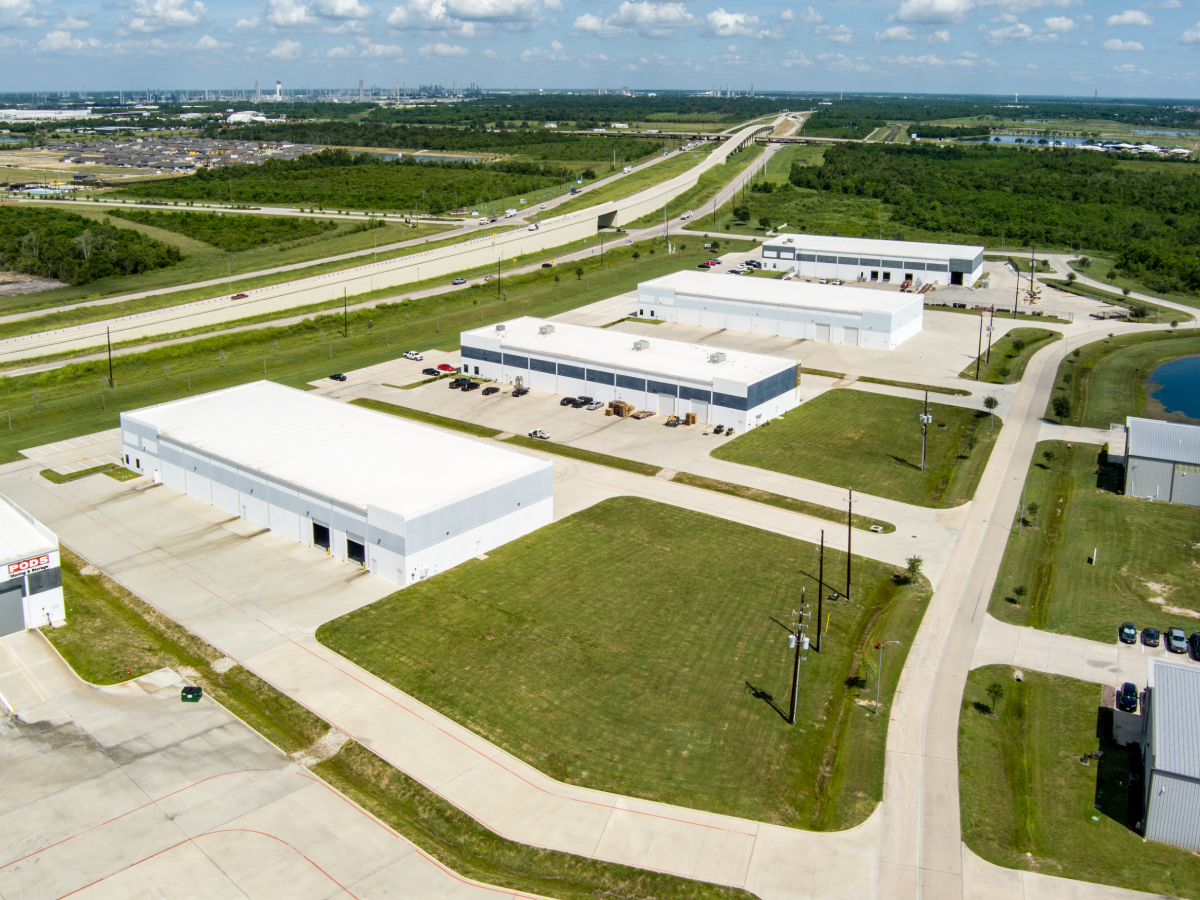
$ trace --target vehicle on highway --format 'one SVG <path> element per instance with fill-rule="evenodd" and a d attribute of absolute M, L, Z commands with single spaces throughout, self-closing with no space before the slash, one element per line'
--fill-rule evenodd
<path fill-rule="evenodd" d="M 554 265 L 553 264 L 552 262 L 544 262 L 541 264 L 541 268 L 550 268 Z"/>
<path fill-rule="evenodd" d="M 512 397 L 519 397 L 524 396 L 529 393 L 529 389 L 523 388 L 516 388 L 512 393 Z"/>
<path fill-rule="evenodd" d="M 237 300 L 244 299 L 248 297 L 248 293 L 237 293 L 231 297 L 231 300 Z"/>
<path fill-rule="evenodd" d="M 466 278 L 458 277 L 460 278 L 455 278 L 452 282 L 453 285 L 461 285 L 466 283 Z"/>
<path fill-rule="evenodd" d="M 1120 642 L 1128 644 L 1136 644 L 1138 632 L 1135 626 L 1129 622 L 1125 622 L 1120 626 L 1119 633 L 1119 638 Z"/>
<path fill-rule="evenodd" d="M 547 440 L 551 437 L 545 430 L 537 429 L 528 433 L 528 437 L 543 440 Z"/>
<path fill-rule="evenodd" d="M 690 209 L 680 215 L 681 220 L 687 220 L 693 217 L 694 213 Z"/>
<path fill-rule="evenodd" d="M 1151 627 L 1143 628 L 1142 635 L 1142 642 L 1145 646 L 1156 647 L 1160 646 L 1160 632 L 1156 629 Z"/>
<path fill-rule="evenodd" d="M 438 376 L 442 374 L 438 369 L 434 368 L 426 368 L 422 370 L 422 374 L 429 376 Z"/>
<path fill-rule="evenodd" d="M 335 373 L 328 376 L 329 380 L 333 380 L 339 382 L 343 382 L 347 381 L 347 376 L 341 373 Z"/>
<path fill-rule="evenodd" d="M 539 227 L 537 223 L 531 223 L 528 227 L 527 231 L 538 231 Z"/>
<path fill-rule="evenodd" d="M 487 224 L 489 223 L 489 219 L 485 216 L 480 218 L 478 224 L 483 225 Z"/>
<path fill-rule="evenodd" d="M 451 372 L 455 371 L 455 367 L 445 363 L 437 364 L 437 369 L 444 372 Z"/>
<path fill-rule="evenodd" d="M 482 394 L 484 396 L 489 396 L 500 392 L 500 388 L 495 386 L 490 386 L 483 389 Z"/>
<path fill-rule="evenodd" d="M 573 187 L 572 187 L 569 194 L 574 195 L 580 193 L 580 192 L 577 188 Z"/>
<path fill-rule="evenodd" d="M 603 408 L 605 404 L 601 401 L 595 400 L 586 405 L 586 409 L 590 411 L 597 410 Z"/>
<path fill-rule="evenodd" d="M 423 361 L 423 355 L 416 351 L 406 351 L 403 355 L 403 359 L 418 361 Z"/>
<path fill-rule="evenodd" d="M 539 208 L 542 209 L 546 209 L 547 207 L 548 206 L 544 203 L 542 203 Z"/>
<path fill-rule="evenodd" d="M 1167 631 L 1167 648 L 1169 652 L 1176 653 L 1187 653 L 1187 641 L 1185 633 L 1182 629 L 1176 626 L 1170 626 Z"/>
<path fill-rule="evenodd" d="M 496 276 L 492 275 L 486 275 L 483 280 L 486 282 L 495 279 Z"/>
<path fill-rule="evenodd" d="M 1138 700 L 1139 700 L 1137 688 L 1133 683 L 1127 682 L 1122 685 L 1117 697 L 1117 708 L 1127 712 L 1136 713 L 1138 708 Z"/>

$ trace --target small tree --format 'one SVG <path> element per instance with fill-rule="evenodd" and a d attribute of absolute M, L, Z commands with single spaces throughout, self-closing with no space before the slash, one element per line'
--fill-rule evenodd
<path fill-rule="evenodd" d="M 1063 374 L 1063 380 L 1065 384 L 1069 385 L 1072 381 L 1073 375 L 1070 371 Z"/>
<path fill-rule="evenodd" d="M 1067 277 L 1068 282 L 1073 283 L 1077 280 L 1077 276 L 1075 272 L 1070 272 Z"/>
<path fill-rule="evenodd" d="M 988 396 L 983 399 L 983 404 L 986 409 L 990 411 L 994 410 L 998 407 L 999 403 L 998 399 L 994 396 Z"/>
<path fill-rule="evenodd" d="M 577 277 L 577 280 L 581 280 L 584 274 L 584 270 L 581 266 L 575 268 L 574 273 Z"/>
<path fill-rule="evenodd" d="M 1064 396 L 1059 396 L 1053 397 L 1052 404 L 1053 413 L 1060 419 L 1060 425 L 1065 417 L 1070 415 L 1072 407 L 1070 401 Z"/>
<path fill-rule="evenodd" d="M 1022 598 L 1027 594 L 1027 588 L 1023 585 L 1019 585 L 1013 588 L 1013 594 L 1019 603 Z"/>
<path fill-rule="evenodd" d="M 1177 329 L 1178 325 L 1178 321 L 1173 319 L 1170 323 L 1170 328 L 1174 331 Z"/>
<path fill-rule="evenodd" d="M 761 228 L 765 231 L 771 229 L 771 221 L 769 217 L 764 216 L 759 218 L 758 223 Z"/>
<path fill-rule="evenodd" d="M 749 222 L 751 217 L 751 213 L 748 207 L 743 205 L 734 208 L 733 213 L 735 220 L 741 223 Z"/>
<path fill-rule="evenodd" d="M 1012 342 L 1012 346 L 1018 356 L 1026 348 L 1027 344 L 1023 339 L 1015 338 Z"/>
<path fill-rule="evenodd" d="M 554 276 L 554 280 L 556 287 L 556 301 L 560 296 L 560 274 L 556 272 Z"/>
<path fill-rule="evenodd" d="M 907 578 L 910 583 L 915 582 L 920 575 L 923 567 L 923 557 L 914 554 L 906 559 L 907 566 L 906 570 Z"/>
<path fill-rule="evenodd" d="M 1127 287 L 1123 287 L 1122 292 L 1123 296 L 1127 298 L 1130 296 L 1131 290 Z"/>
<path fill-rule="evenodd" d="M 1039 504 L 1035 501 L 1031 501 L 1026 504 L 1026 509 L 1031 517 L 1036 517 L 1037 514 L 1040 508 Z"/>
<path fill-rule="evenodd" d="M 998 702 L 1004 696 L 1004 688 L 999 682 L 993 682 L 987 687 L 986 692 L 990 701 L 989 708 L 990 712 L 995 713 Z"/>
<path fill-rule="evenodd" d="M 1081 356 L 1081 351 L 1078 347 L 1072 351 L 1072 357 L 1077 360 Z"/>
<path fill-rule="evenodd" d="M 976 435 L 972 434 L 967 439 L 968 458 L 971 455 L 974 449 L 979 444 L 979 439 Z"/>

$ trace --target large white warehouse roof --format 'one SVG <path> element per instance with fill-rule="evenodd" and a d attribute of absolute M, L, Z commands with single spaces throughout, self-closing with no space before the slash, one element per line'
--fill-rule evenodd
<path fill-rule="evenodd" d="M 850 313 L 861 313 L 865 311 L 894 312 L 912 304 L 915 296 L 910 294 L 844 285 L 840 286 L 710 273 L 683 271 L 642 283 L 639 287 L 671 288 L 677 293 L 699 296 Z"/>
<path fill-rule="evenodd" d="M 793 360 L 772 356 L 591 327 L 553 322 L 531 317 L 523 317 L 505 322 L 503 332 L 491 326 L 462 333 L 500 340 L 505 350 L 549 354 L 595 364 L 618 367 L 671 377 L 710 382 L 716 377 L 752 384 L 795 365 Z M 724 361 L 716 363 L 710 361 L 714 353 L 724 353 Z M 646 342 L 645 349 L 634 349 L 635 342 Z M 552 326 L 552 333 L 540 333 L 543 326 Z"/>
<path fill-rule="evenodd" d="M 5 497 L 0 496 L 0 562 L 36 555 L 57 547 L 57 542 L 49 532 L 40 528 L 31 517 Z M 0 574 L 0 580 L 10 576 Z"/>
<path fill-rule="evenodd" d="M 972 260 L 984 252 L 984 248 L 980 246 L 830 236 L 807 234 L 783 234 L 767 240 L 767 244 L 774 246 L 782 245 L 793 246 L 815 252 L 881 257 L 892 259 L 944 259 L 956 258 Z"/>
<path fill-rule="evenodd" d="M 125 413 L 124 417 L 154 427 L 160 434 L 236 464 L 365 510 L 369 503 L 409 518 L 547 467 L 547 462 L 497 444 L 461 437 L 438 429 L 266 381 L 261 381 Z"/>

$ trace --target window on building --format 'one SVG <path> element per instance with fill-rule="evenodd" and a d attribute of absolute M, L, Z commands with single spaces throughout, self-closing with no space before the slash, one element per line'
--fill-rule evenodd
<path fill-rule="evenodd" d="M 870 280 L 874 282 L 879 280 L 879 274 L 878 270 L 873 270 L 870 274 Z"/>
<path fill-rule="evenodd" d="M 882 277 L 882 281 L 886 283 L 890 282 L 890 272 L 884 270 Z"/>
<path fill-rule="evenodd" d="M 474 373 L 475 375 L 479 375 L 479 367 L 475 365 L 474 369 Z"/>

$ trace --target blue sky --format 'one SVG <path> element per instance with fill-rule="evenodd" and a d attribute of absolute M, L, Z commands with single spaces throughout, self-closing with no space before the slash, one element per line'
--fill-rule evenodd
<path fill-rule="evenodd" d="M 423 0 L 0 0 L 0 91 L 254 87 L 252 83 L 321 86 L 379 85 L 476 82 L 486 87 L 690 89 L 733 86 L 741 90 L 819 90 L 1068 95 L 1200 98 L 1200 0 L 1098 3 L 1087 0 L 863 0 L 793 3 L 779 0 Z"/>

